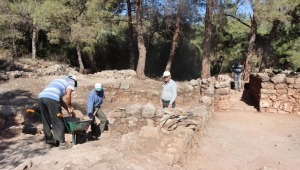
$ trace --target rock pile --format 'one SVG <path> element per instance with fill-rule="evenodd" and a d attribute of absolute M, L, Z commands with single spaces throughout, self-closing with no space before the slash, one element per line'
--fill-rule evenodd
<path fill-rule="evenodd" d="M 265 112 L 285 114 L 289 114 L 291 113 L 296 115 L 300 115 L 300 77 L 288 77 L 284 74 L 280 74 L 270 77 L 266 74 L 259 73 L 261 74 L 250 75 L 250 92 L 251 94 L 259 105 L 260 112 Z"/>
<path fill-rule="evenodd" d="M 143 126 L 153 126 L 157 127 L 166 131 L 171 131 L 177 128 L 181 127 L 185 127 L 194 130 L 196 129 L 199 119 L 201 119 L 202 114 L 199 115 L 199 111 L 195 112 L 190 111 L 188 112 L 176 108 L 170 109 L 155 108 L 150 102 L 145 105 L 137 104 L 129 106 L 126 108 L 116 108 L 112 111 L 107 114 L 108 119 L 110 123 L 110 132 L 114 135 L 119 134 L 119 135 L 138 130 Z"/>
<path fill-rule="evenodd" d="M 92 74 L 89 74 L 86 76 L 94 78 L 111 79 L 131 79 L 136 77 L 136 72 L 133 70 L 105 70 L 107 71 L 103 71 Z"/>
<path fill-rule="evenodd" d="M 22 113 L 20 112 L 16 112 L 18 113 L 8 115 L 2 114 L 0 114 L 0 136 L 5 137 L 12 136 L 16 136 L 22 133 L 24 127 L 23 122 L 24 124 L 24 117 Z"/>
<path fill-rule="evenodd" d="M 198 104 L 185 111 L 177 108 L 169 109 L 155 108 L 150 102 L 145 105 L 137 104 L 129 106 L 126 108 L 116 108 L 107 114 L 108 119 L 110 123 L 109 128 L 109 133 L 112 135 L 122 135 L 122 139 L 117 149 L 123 152 L 125 151 L 137 153 L 142 151 L 143 153 L 148 155 L 147 157 L 151 159 L 153 158 L 161 160 L 168 165 L 172 165 L 183 159 L 185 154 L 183 154 L 189 145 L 191 145 L 191 141 L 197 132 L 202 131 L 206 124 L 211 113 L 211 106 L 204 104 Z"/>
<path fill-rule="evenodd" d="M 66 65 L 62 64 L 55 64 L 52 62 L 48 62 L 41 60 L 34 60 L 27 58 L 21 58 L 19 59 L 13 63 L 7 61 L 2 63 L 0 66 L 1 73 L 0 75 L 0 79 L 5 79 L 5 80 L 17 78 L 22 77 L 32 77 L 37 78 L 38 76 L 49 75 L 66 75 L 70 72 L 71 73 L 76 73 L 76 71 Z"/>

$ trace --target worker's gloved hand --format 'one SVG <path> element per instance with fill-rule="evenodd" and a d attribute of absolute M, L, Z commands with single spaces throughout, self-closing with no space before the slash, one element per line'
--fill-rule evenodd
<path fill-rule="evenodd" d="M 91 113 L 89 113 L 87 114 L 90 119 L 94 118 L 93 117 L 93 114 Z"/>

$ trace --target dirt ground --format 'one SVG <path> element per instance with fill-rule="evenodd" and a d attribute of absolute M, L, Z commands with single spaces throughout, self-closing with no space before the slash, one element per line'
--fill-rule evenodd
<path fill-rule="evenodd" d="M 231 91 L 231 110 L 227 112 L 217 112 L 213 113 L 206 130 L 199 140 L 198 147 L 193 154 L 193 160 L 183 169 L 190 170 L 221 170 L 226 169 L 233 170 L 256 169 L 265 168 L 281 170 L 290 170 L 299 169 L 300 161 L 298 160 L 300 156 L 300 117 L 289 115 L 283 115 L 257 112 L 255 107 L 245 103 L 251 103 L 251 101 L 241 101 L 242 92 Z M 138 169 L 128 162 L 123 162 L 117 157 L 109 157 L 107 152 L 111 153 L 115 152 L 112 148 L 116 147 L 120 138 L 111 137 L 107 134 L 102 135 L 100 140 L 78 145 L 70 150 L 61 151 L 56 148 L 47 151 L 43 147 L 44 140 L 42 135 L 35 135 L 23 134 L 16 137 L 0 139 L 0 169 L 12 169 L 30 158 L 34 164 L 39 165 L 36 169 L 62 169 L 61 165 L 68 163 L 80 162 L 81 158 L 91 155 L 100 155 L 96 158 L 102 160 L 101 166 L 93 165 L 94 169 Z M 20 78 L 6 82 L 0 82 L 0 105 L 10 105 L 22 107 L 30 106 L 36 103 L 37 94 L 56 76 L 51 76 L 38 79 L 32 79 Z M 151 88 L 160 88 L 155 86 L 151 85 L 152 80 L 139 81 L 135 80 L 130 80 L 137 88 L 143 86 Z M 124 107 L 133 103 L 119 103 L 106 103 L 103 108 L 107 111 L 117 106 Z M 98 81 L 109 81 L 107 80 L 95 80 L 85 79 L 84 76 L 80 76 L 79 85 L 91 85 Z M 133 162 L 141 165 L 145 163 L 144 158 L 136 158 L 131 160 L 140 162 Z M 156 165 L 154 160 L 155 169 L 167 169 L 161 165 Z M 115 162 L 118 162 L 119 168 L 112 168 Z M 69 134 L 66 139 L 71 139 Z M 97 148 L 97 153 L 93 148 Z M 106 152 L 106 156 L 102 155 Z"/>
<path fill-rule="evenodd" d="M 300 117 L 292 115 L 285 115 L 266 113 L 259 113 L 253 106 L 245 104 L 245 101 L 241 101 L 242 92 L 231 92 L 231 110 L 227 112 L 214 112 L 210 120 L 205 132 L 199 141 L 198 145 L 198 149 L 194 151 L 194 160 L 190 162 L 186 169 L 209 170 L 222 170 L 226 169 L 231 170 L 256 170 L 260 169 L 269 170 L 294 170 L 299 169 L 300 161 L 299 162 L 300 152 Z"/>
<path fill-rule="evenodd" d="M 71 169 L 88 169 L 98 165 L 90 164 L 87 168 L 86 165 L 85 157 L 88 157 L 95 161 L 99 161 L 103 164 L 101 169 L 123 169 L 122 167 L 129 167 L 125 169 L 132 169 L 134 161 L 137 165 L 141 165 L 145 158 L 141 155 L 137 158 L 131 158 L 131 156 L 124 156 L 123 153 L 116 151 L 115 149 L 121 140 L 121 136 L 118 137 L 112 136 L 111 137 L 108 132 L 102 134 L 99 140 L 93 141 L 89 141 L 83 144 L 78 144 L 71 149 L 72 150 L 61 151 L 57 148 L 53 148 L 49 150 L 44 149 L 44 134 L 38 134 L 33 135 L 29 134 L 22 134 L 18 136 L 0 136 L 0 169 L 12 169 L 29 160 L 32 160 L 34 165 L 31 169 L 65 169 L 65 166 L 69 164 L 78 168 L 73 168 Z M 38 94 L 54 79 L 62 76 L 45 76 L 37 79 L 29 78 L 18 78 L 13 80 L 0 82 L 0 106 L 7 106 L 20 108 L 24 110 L 29 108 L 36 107 Z M 84 115 L 85 113 L 84 106 L 86 101 L 86 97 L 97 81 L 104 84 L 116 82 L 113 80 L 104 80 L 97 78 L 88 78 L 83 75 L 78 75 L 77 77 L 80 90 L 78 88 L 72 95 L 72 103 L 76 103 L 73 109 L 80 109 Z M 151 79 L 147 79 L 142 81 L 135 79 L 123 80 L 129 82 L 131 89 L 161 89 L 161 83 Z M 113 110 L 116 107 L 121 107 L 125 108 L 136 103 L 131 101 L 123 102 L 108 102 L 104 98 L 104 102 L 101 106 L 102 110 L 106 113 Z M 66 141 L 72 141 L 71 134 L 65 134 Z M 158 164 L 157 167 L 166 166 L 162 164 Z M 36 123 L 41 127 L 41 122 Z M 157 103 L 153 103 L 154 105 L 158 105 L 158 100 Z M 139 102 L 141 104 L 145 104 L 147 103 Z M 187 108 L 190 106 L 186 106 L 182 108 Z M 163 170 L 167 168 L 159 168 Z M 114 162 L 117 161 L 120 165 Z M 139 160 L 141 162 L 135 162 Z"/>

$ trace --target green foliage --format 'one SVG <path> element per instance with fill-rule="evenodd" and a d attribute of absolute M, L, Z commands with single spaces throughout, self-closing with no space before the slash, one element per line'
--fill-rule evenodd
<path fill-rule="evenodd" d="M 7 48 L 12 49 L 12 39 L 15 38 L 19 53 L 29 56 L 31 49 L 33 27 L 38 28 L 37 57 L 43 59 L 67 63 L 78 67 L 77 54 L 75 47 L 75 41 L 80 44 L 84 66 L 95 71 L 110 69 L 129 69 L 129 43 L 127 18 L 123 0 L 41 0 L 37 1 L 27 0 L 3 0 L 0 9 L 0 44 Z M 281 20 L 280 24 L 270 50 L 269 63 L 275 69 L 295 69 L 300 66 L 300 11 L 299 1 L 276 1 L 265 0 L 258 3 L 257 10 L 259 17 L 259 26 L 252 64 L 256 66 L 260 63 L 259 48 L 264 47 L 271 29 L 273 20 Z M 253 1 L 244 0 L 240 1 L 226 0 L 214 7 L 211 53 L 211 65 L 212 75 L 220 73 L 220 66 L 223 72 L 227 72 L 236 60 L 244 61 L 247 53 L 250 29 L 235 19 L 228 17 L 223 13 L 235 14 L 247 24 L 251 23 L 245 11 L 236 10 L 239 6 Z M 160 77 L 165 68 L 169 56 L 175 25 L 175 20 L 179 5 L 178 0 L 174 1 L 169 0 L 164 3 L 155 0 L 144 2 L 143 28 L 145 43 L 147 49 L 146 74 L 152 77 Z M 186 80 L 200 77 L 201 63 L 203 50 L 204 26 L 202 22 L 203 18 L 199 13 L 202 6 L 194 4 L 195 1 L 184 1 L 180 28 L 179 42 L 177 46 L 172 68 L 173 79 Z M 137 62 L 138 53 L 135 28 L 135 15 L 133 10 L 134 38 L 134 54 Z M 224 59 L 222 66 L 217 59 L 222 55 Z M 294 10 L 295 3 L 299 4 Z M 15 32 L 11 31 L 13 26 Z"/>

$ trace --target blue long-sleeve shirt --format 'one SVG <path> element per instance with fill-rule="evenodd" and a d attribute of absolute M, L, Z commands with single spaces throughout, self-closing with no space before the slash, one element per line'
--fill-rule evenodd
<path fill-rule="evenodd" d="M 98 95 L 95 90 L 93 90 L 89 93 L 87 101 L 87 114 L 91 119 L 93 113 L 93 109 L 96 107 L 100 107 L 100 104 L 102 104 L 104 94 L 104 90 L 102 89 Z"/>

